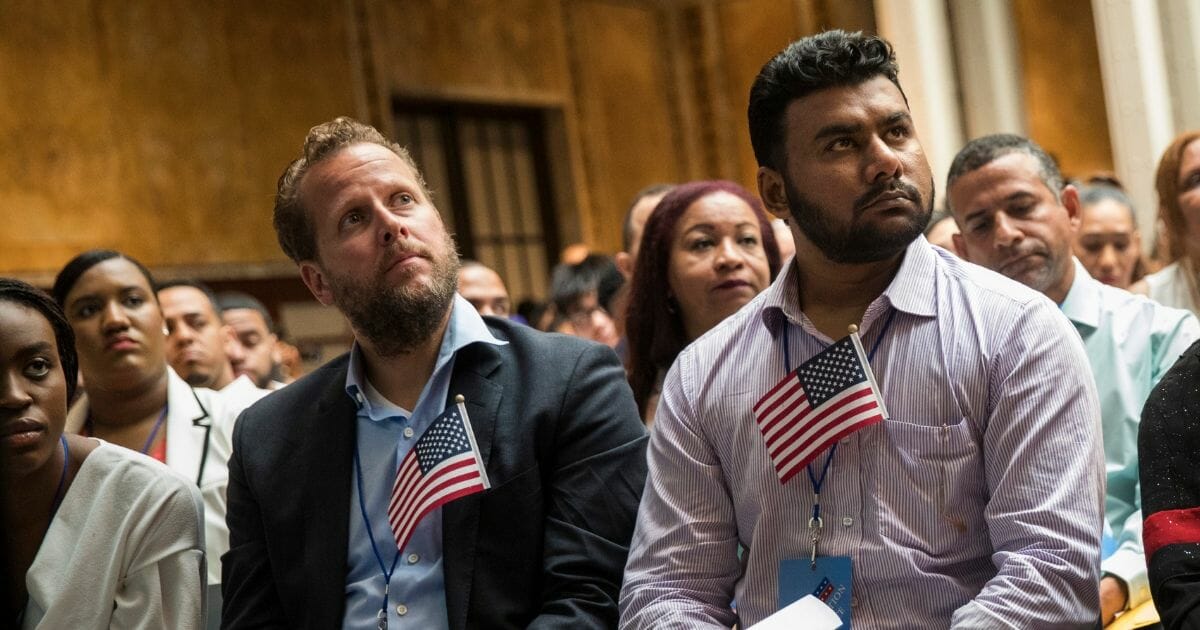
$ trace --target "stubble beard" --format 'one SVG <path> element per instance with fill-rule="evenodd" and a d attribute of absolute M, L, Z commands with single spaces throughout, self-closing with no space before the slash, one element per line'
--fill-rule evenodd
<path fill-rule="evenodd" d="M 452 237 L 446 233 L 443 244 L 444 254 L 430 253 L 431 268 L 429 285 L 401 282 L 392 286 L 378 286 L 374 280 L 383 276 L 383 270 L 371 278 L 340 277 L 331 287 L 334 303 L 350 322 L 356 334 L 362 337 L 381 357 L 390 358 L 409 353 L 429 339 L 442 323 L 455 295 L 460 260 Z"/>
<path fill-rule="evenodd" d="M 933 199 L 934 195 L 932 189 L 928 201 L 912 184 L 896 180 L 873 187 L 856 201 L 849 227 L 841 227 L 832 221 L 833 211 L 805 198 L 790 182 L 785 182 L 789 211 L 802 233 L 831 261 L 846 264 L 857 264 L 877 262 L 893 257 L 902 251 L 924 231 L 932 215 Z M 908 226 L 902 229 L 883 231 L 871 223 L 857 224 L 863 207 L 884 192 L 890 190 L 904 191 L 918 207 L 919 213 L 911 217 Z"/>

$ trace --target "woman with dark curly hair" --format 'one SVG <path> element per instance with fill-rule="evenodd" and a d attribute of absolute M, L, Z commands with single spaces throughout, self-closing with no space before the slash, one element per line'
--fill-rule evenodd
<path fill-rule="evenodd" d="M 768 217 L 758 199 L 736 183 L 716 180 L 692 182 L 676 187 L 661 200 L 646 222 L 632 281 L 626 327 L 629 349 L 629 379 L 637 402 L 648 425 L 652 422 L 658 389 L 668 368 L 683 348 L 743 306 L 768 286 L 780 269 L 779 249 Z"/>

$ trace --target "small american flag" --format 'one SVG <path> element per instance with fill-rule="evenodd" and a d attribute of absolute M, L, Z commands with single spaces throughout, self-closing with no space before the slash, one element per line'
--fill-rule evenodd
<path fill-rule="evenodd" d="M 400 464 L 392 492 L 388 513 L 389 521 L 399 550 L 403 550 L 420 520 L 431 511 L 450 501 L 488 489 L 490 484 L 482 463 L 462 398 L 458 397 L 455 405 L 449 408 L 430 425 Z"/>
<path fill-rule="evenodd" d="M 788 374 L 754 405 L 754 414 L 781 483 L 785 483 L 815 458 L 843 437 L 887 418 L 887 412 L 857 334 L 853 333 L 825 349 Z"/>

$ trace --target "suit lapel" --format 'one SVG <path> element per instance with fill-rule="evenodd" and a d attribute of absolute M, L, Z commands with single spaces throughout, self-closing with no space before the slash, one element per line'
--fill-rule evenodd
<path fill-rule="evenodd" d="M 295 430 L 305 432 L 296 460 L 305 473 L 297 490 L 299 499 L 304 508 L 302 522 L 294 524 L 302 529 L 299 550 L 303 565 L 299 575 L 290 576 L 291 583 L 300 585 L 300 592 L 309 592 L 314 605 L 308 610 L 319 611 L 320 617 L 307 619 L 307 627 L 341 627 L 345 604 L 346 559 L 349 540 L 348 529 L 353 450 L 356 437 L 356 407 L 345 391 L 345 362 L 340 369 L 336 369 L 315 407 L 315 414 L 305 422 L 296 424 Z"/>
<path fill-rule="evenodd" d="M 466 628 L 482 494 L 476 493 L 447 504 L 442 509 L 442 549 L 449 629 L 454 630 Z M 499 350 L 494 345 L 478 343 L 462 349 L 455 358 L 455 367 L 449 388 L 446 406 L 453 404 L 455 396 L 461 394 L 465 399 L 465 404 L 485 469 L 488 464 L 495 431 L 496 415 L 504 389 L 490 378 L 501 363 Z"/>

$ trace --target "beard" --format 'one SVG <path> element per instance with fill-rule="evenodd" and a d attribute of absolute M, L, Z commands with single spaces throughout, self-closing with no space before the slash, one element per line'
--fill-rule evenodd
<path fill-rule="evenodd" d="M 356 333 L 370 343 L 377 353 L 386 358 L 395 357 L 410 352 L 428 339 L 440 326 L 452 302 L 456 289 L 460 261 L 453 238 L 446 232 L 443 243 L 444 254 L 438 255 L 422 244 L 393 242 L 395 250 L 417 253 L 431 261 L 430 284 L 413 283 L 411 277 L 405 278 L 393 286 L 383 281 L 392 257 L 385 257 L 385 262 L 378 273 L 368 278 L 350 276 L 336 277 L 331 285 L 334 303 L 348 319 Z"/>
<path fill-rule="evenodd" d="M 915 186 L 901 180 L 893 179 L 873 186 L 854 202 L 852 215 L 848 226 L 838 225 L 834 220 L 835 212 L 807 199 L 792 187 L 791 182 L 785 180 L 789 211 L 803 234 L 831 261 L 850 264 L 869 263 L 885 260 L 901 252 L 924 231 L 932 215 L 933 189 L 927 201 Z M 910 217 L 907 225 L 900 228 L 887 230 L 874 223 L 860 223 L 859 220 L 871 203 L 881 195 L 888 192 L 900 192 L 917 206 L 918 212 Z"/>

